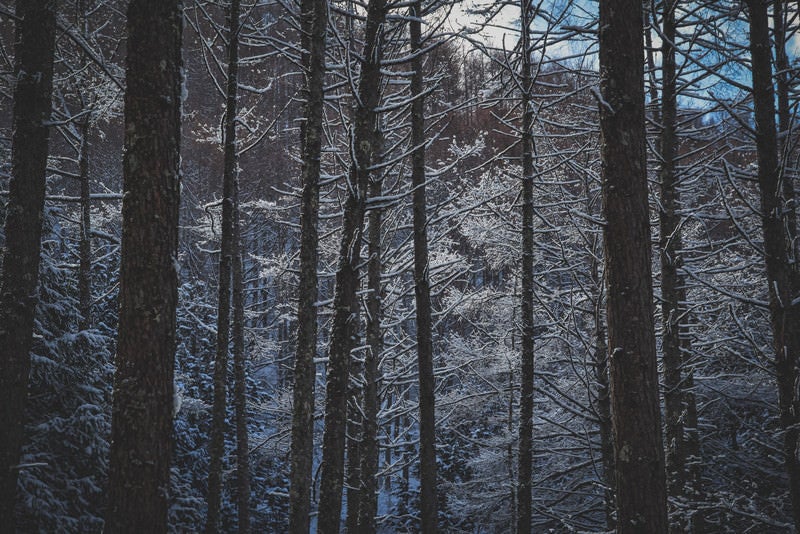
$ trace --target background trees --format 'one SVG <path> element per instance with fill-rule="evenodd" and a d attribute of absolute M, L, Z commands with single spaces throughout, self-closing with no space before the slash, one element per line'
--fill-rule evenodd
<path fill-rule="evenodd" d="M 623 135 L 600 135 L 600 114 L 620 113 L 598 72 L 599 5 L 581 2 L 491 3 L 464 17 L 450 2 L 390 3 L 372 13 L 361 2 L 278 3 L 250 0 L 241 2 L 238 83 L 228 88 L 228 2 L 191 2 L 184 5 L 185 100 L 182 127 L 182 176 L 176 256 L 158 272 L 161 297 L 177 288 L 174 395 L 158 404 L 174 414 L 167 522 L 176 531 L 207 522 L 212 426 L 216 426 L 215 471 L 219 468 L 219 530 L 304 531 L 321 528 L 357 530 L 526 531 L 611 529 L 628 508 L 612 483 L 625 467 L 615 462 L 610 408 L 608 362 L 621 322 L 604 310 L 618 306 L 622 292 L 602 286 L 614 278 L 615 257 L 603 249 L 602 231 L 634 228 L 628 210 L 600 207 L 603 150 L 625 148 Z M 654 324 L 655 353 L 664 374 L 657 385 L 649 358 L 647 399 L 664 398 L 665 441 L 651 440 L 649 451 L 666 450 L 670 523 L 679 530 L 701 516 L 708 531 L 789 531 L 793 521 L 786 458 L 795 442 L 786 410 L 794 404 L 792 356 L 780 351 L 794 330 L 773 331 L 774 318 L 795 309 L 793 196 L 797 162 L 797 4 L 679 1 L 648 6 L 626 36 L 645 40 L 642 54 L 630 52 L 619 89 L 644 88 L 645 127 L 635 137 L 640 172 L 637 199 L 640 245 L 636 285 L 653 275 L 653 304 L 625 316 L 621 327 Z M 117 324 L 122 217 L 122 91 L 139 91 L 122 76 L 126 13 L 117 0 L 63 0 L 55 10 L 54 82 L 42 217 L 40 282 L 33 325 L 27 407 L 24 426 L 16 500 L 17 524 L 21 530 L 99 530 L 107 511 L 111 381 L 128 339 L 141 350 L 145 335 Z M 227 280 L 232 284 L 233 369 L 216 365 L 216 382 L 235 397 L 212 421 L 215 360 Z M 0 107 L 13 107 L 15 9 L 2 2 L 0 9 Z M 0 114 L 0 210 L 13 212 L 12 113 Z M 321 473 L 341 491 L 341 514 L 319 500 Z M 240 201 L 231 203 L 222 178 L 238 158 Z M 343 260 L 349 260 L 348 297 L 337 300 L 336 277 Z M 322 419 L 326 396 L 337 392 L 338 417 Z M 238 219 L 240 253 L 223 245 Z M 223 148 L 225 123 L 238 134 L 235 150 Z M 323 456 L 323 436 L 332 424 L 339 437 Z M 774 141 L 764 140 L 766 115 L 775 114 Z M 3 231 L 4 263 L 11 261 L 13 235 Z M 630 239 L 608 239 L 628 256 L 635 250 Z M 329 353 L 350 369 L 331 375 Z M 342 459 L 332 478 L 321 457 Z M 776 262 L 786 284 L 767 281 Z M 772 113 L 763 102 L 771 86 L 777 96 Z M 235 95 L 236 114 L 226 112 L 225 95 Z M 530 341 L 536 345 L 536 367 L 531 380 Z M 148 223 L 158 202 L 141 206 Z M 639 58 L 646 63 L 640 74 L 629 69 Z M 121 356 L 111 360 L 118 334 Z M 230 256 L 230 275 L 219 261 Z"/>

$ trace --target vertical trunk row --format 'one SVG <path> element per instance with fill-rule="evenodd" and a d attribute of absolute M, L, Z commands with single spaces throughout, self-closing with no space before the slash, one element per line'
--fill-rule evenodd
<path fill-rule="evenodd" d="M 218 532 L 220 517 L 226 412 L 227 404 L 228 356 L 230 339 L 231 309 L 231 290 L 233 255 L 233 231 L 235 208 L 234 192 L 237 170 L 236 120 L 237 108 L 238 64 L 239 0 L 231 0 L 229 14 L 226 101 L 224 125 L 223 186 L 220 259 L 219 269 L 217 331 L 216 352 L 214 371 L 214 397 L 212 413 L 211 439 L 209 448 L 210 458 L 208 488 L 208 513 L 205 529 L 207 533 Z"/>
<path fill-rule="evenodd" d="M 327 0 L 302 0 L 301 5 L 301 22 L 305 84 L 305 121 L 302 128 L 302 180 L 299 292 L 297 319 L 298 327 L 294 370 L 293 407 L 291 456 L 289 530 L 291 534 L 304 534 L 308 532 L 310 522 L 314 435 L 314 386 L 316 370 L 314 362 L 317 346 L 317 311 L 316 304 L 318 289 L 317 267 L 318 241 L 319 183 L 324 102 L 325 55 L 328 14 Z"/>
<path fill-rule="evenodd" d="M 166 532 L 172 426 L 173 384 L 178 266 L 177 262 L 180 144 L 182 6 L 179 0 L 131 0 L 128 11 L 128 47 L 125 102 L 125 148 L 123 164 L 122 253 L 121 257 L 119 329 L 114 387 L 106 530 L 110 532 Z"/>
<path fill-rule="evenodd" d="M 534 213 L 533 198 L 534 152 L 532 127 L 533 127 L 532 77 L 530 52 L 530 32 L 534 9 L 529 0 L 521 0 L 521 91 L 522 122 L 520 136 L 522 155 L 522 175 L 521 179 L 522 199 L 522 221 L 521 326 L 521 372 L 518 481 L 518 515 L 517 522 L 519 534 L 531 534 L 533 410 L 534 392 L 534 315 L 533 311 L 534 291 L 533 255 L 534 241 L 533 217 Z"/>
<path fill-rule="evenodd" d="M 763 0 L 748 0 L 753 91 L 761 214 L 775 360 L 781 426 L 784 432 L 784 457 L 789 480 L 793 514 L 796 528 L 800 529 L 800 461 L 796 453 L 800 431 L 798 427 L 800 407 L 795 390 L 797 375 L 796 367 L 800 356 L 800 303 L 797 298 L 800 293 L 800 276 L 792 262 L 786 211 L 793 211 L 795 207 L 785 205 L 780 180 L 772 73 L 767 2 Z"/>
<path fill-rule="evenodd" d="M 601 154 L 603 182 L 604 241 L 606 265 L 608 340 L 610 353 L 611 399 L 616 471 L 617 531 L 622 534 L 646 531 L 656 534 L 667 533 L 666 494 L 654 327 L 652 313 L 653 300 L 647 182 L 643 73 L 643 22 L 642 3 L 637 0 L 601 0 L 599 25 Z"/>
<path fill-rule="evenodd" d="M 370 0 L 367 10 L 364 48 L 355 107 L 350 150 L 353 158 L 347 180 L 340 248 L 334 296 L 326 390 L 325 421 L 321 474 L 318 531 L 322 534 L 334 534 L 340 531 L 344 469 L 344 453 L 346 438 L 348 384 L 351 352 L 358 336 L 359 320 L 359 304 L 357 296 L 361 258 L 361 240 L 372 161 L 381 146 L 377 141 L 377 108 L 380 96 L 382 45 L 382 26 L 386 16 L 385 0 Z"/>
<path fill-rule="evenodd" d="M 23 438 L 24 417 L 30 366 L 30 352 L 37 295 L 49 136 L 48 122 L 51 109 L 55 23 L 55 2 L 51 0 L 18 0 L 16 14 L 19 19 L 16 26 L 14 71 L 16 78 L 14 90 L 11 176 L 5 226 L 5 251 L 0 292 L 0 429 L 0 510 L 0 521 L 12 527 L 19 463 Z"/>
<path fill-rule="evenodd" d="M 436 532 L 438 511 L 436 450 L 435 445 L 435 380 L 433 368 L 432 317 L 429 275 L 426 202 L 424 88 L 421 23 L 422 13 L 422 1 L 416 0 L 410 6 L 410 31 L 413 75 L 411 81 L 412 106 L 411 115 L 411 143 L 413 148 L 412 157 L 414 273 L 417 333 L 418 372 L 419 376 L 420 500 L 421 530 L 426 534 Z"/>

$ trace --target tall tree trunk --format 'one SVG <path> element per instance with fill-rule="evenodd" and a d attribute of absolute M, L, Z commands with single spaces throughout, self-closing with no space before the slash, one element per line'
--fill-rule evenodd
<path fill-rule="evenodd" d="M 247 422 L 247 401 L 246 397 L 247 381 L 244 329 L 245 318 L 244 314 L 243 251 L 241 232 L 239 186 L 238 175 L 234 183 L 234 196 L 232 293 L 233 321 L 232 326 L 234 383 L 233 400 L 235 412 L 237 466 L 236 470 L 238 529 L 239 534 L 247 534 L 250 530 L 250 485 L 249 444 Z"/>
<path fill-rule="evenodd" d="M 131 0 L 128 11 L 128 50 L 125 103 L 125 148 L 123 164 L 122 254 L 121 258 L 119 330 L 114 387 L 106 531 L 166 533 L 172 425 L 173 385 L 178 269 L 177 263 L 181 106 L 181 52 L 182 10 L 180 0 Z"/>
<path fill-rule="evenodd" d="M 360 449 L 361 462 L 360 469 L 360 503 L 356 528 L 353 532 L 368 534 L 376 531 L 377 499 L 378 484 L 377 480 L 378 458 L 379 451 L 377 438 L 378 426 L 378 362 L 383 349 L 383 340 L 381 328 L 382 303 L 381 290 L 381 278 L 382 264 L 381 241 L 382 211 L 377 207 L 369 211 L 369 221 L 368 234 L 369 242 L 367 314 L 366 338 L 367 346 L 364 365 L 363 408 L 362 430 Z M 375 198 L 381 196 L 382 180 L 377 177 L 370 183 L 370 197 Z"/>
<path fill-rule="evenodd" d="M 351 365 L 350 374 L 351 375 L 349 392 L 346 447 L 347 457 L 346 479 L 347 485 L 346 522 L 345 520 L 346 532 L 351 533 L 357 532 L 359 511 L 361 500 L 361 445 L 363 422 L 362 412 L 363 400 L 362 390 L 363 372 L 363 365 L 356 359 Z"/>
<path fill-rule="evenodd" d="M 209 449 L 210 459 L 208 483 L 208 511 L 205 531 L 210 534 L 219 530 L 222 486 L 222 477 L 227 399 L 228 363 L 231 318 L 232 270 L 234 245 L 233 234 L 235 207 L 234 193 L 237 176 L 237 159 L 236 126 L 238 75 L 238 44 L 240 0 L 231 0 L 229 8 L 227 84 L 226 89 L 226 103 L 224 123 L 223 187 L 220 255 L 219 266 L 217 330 L 216 351 L 213 380 L 214 384 L 214 397 L 212 413 L 211 439 Z"/>
<path fill-rule="evenodd" d="M 594 342 L 593 362 L 596 384 L 596 391 L 594 401 L 601 441 L 601 459 L 602 457 L 606 527 L 608 531 L 616 529 L 615 512 L 615 475 L 613 433 L 611 418 L 608 364 L 608 351 L 605 322 L 603 314 L 604 304 L 603 278 L 600 267 L 601 263 L 602 246 L 600 236 L 594 236 L 587 260 L 591 272 L 594 328 Z M 595 215 L 597 210 L 596 199 L 590 198 L 589 176 L 584 176 L 584 190 L 586 197 L 586 213 Z"/>
<path fill-rule="evenodd" d="M 350 353 L 358 336 L 359 318 L 359 304 L 357 296 L 361 258 L 360 250 L 367 192 L 373 158 L 380 149 L 377 132 L 377 109 L 381 91 L 382 27 L 386 13 L 385 0 L 370 0 L 367 10 L 364 50 L 355 108 L 350 150 L 353 157 L 347 181 L 347 196 L 345 202 L 333 308 L 326 390 L 325 423 L 321 474 L 318 531 L 322 534 L 336 534 L 340 530 L 344 465 L 345 431 L 347 420 L 347 406 Z"/>
<path fill-rule="evenodd" d="M 316 369 L 314 362 L 317 348 L 317 312 L 316 303 L 318 291 L 317 265 L 319 193 L 319 184 L 324 98 L 325 54 L 328 13 L 328 0 L 302 0 L 301 5 L 301 24 L 304 34 L 303 64 L 305 79 L 305 120 L 302 130 L 302 182 L 299 293 L 297 317 L 298 330 L 294 374 L 290 486 L 289 530 L 291 534 L 305 534 L 309 531 L 310 519 L 314 437 L 314 388 Z"/>
<path fill-rule="evenodd" d="M 518 485 L 518 510 L 517 527 L 519 534 L 531 534 L 533 410 L 534 392 L 534 315 L 533 311 L 534 289 L 533 257 L 534 239 L 533 217 L 534 213 L 533 199 L 534 153 L 533 126 L 532 77 L 530 52 L 530 34 L 534 8 L 529 0 L 521 0 L 521 88 L 522 124 L 520 134 L 522 154 L 522 175 L 521 179 L 522 199 L 522 227 L 521 231 L 522 251 L 521 295 L 521 372 Z"/>
<path fill-rule="evenodd" d="M 763 0 L 748 0 L 750 28 L 750 46 L 752 73 L 761 215 L 773 337 L 781 426 L 784 432 L 784 455 L 789 481 L 795 528 L 800 530 L 800 461 L 796 453 L 800 431 L 800 401 L 796 396 L 797 365 L 800 354 L 800 275 L 792 262 L 786 211 L 793 211 L 794 207 L 785 205 L 781 186 L 776 129 L 767 2 Z"/>
<path fill-rule="evenodd" d="M 599 25 L 601 90 L 600 107 L 603 202 L 607 295 L 607 316 L 609 336 L 612 420 L 614 430 L 617 501 L 617 531 L 622 534 L 646 531 L 655 534 L 667 533 L 666 492 L 653 317 L 653 302 L 650 235 L 648 208 L 643 75 L 643 7 L 639 0 L 601 0 Z"/>
<path fill-rule="evenodd" d="M 435 438 L 435 380 L 433 368 L 432 311 L 430 291 L 427 231 L 427 219 L 425 157 L 424 79 L 421 31 L 422 5 L 421 0 L 415 0 L 410 7 L 410 31 L 413 75 L 411 81 L 412 108 L 411 113 L 411 143 L 414 148 L 412 155 L 414 275 L 416 311 L 417 345 L 419 384 L 420 486 L 420 511 L 422 532 L 426 534 L 436 532 L 438 516 L 437 473 Z"/>
<path fill-rule="evenodd" d="M 81 317 L 79 328 L 84 331 L 92 327 L 91 310 L 91 210 L 89 164 L 89 120 L 84 120 L 80 126 L 80 145 L 79 162 L 81 219 L 79 247 L 79 270 L 78 274 L 79 306 Z"/>
<path fill-rule="evenodd" d="M 24 417 L 29 377 L 35 308 L 37 303 L 40 254 L 49 136 L 48 122 L 51 110 L 55 24 L 55 0 L 18 0 L 16 7 L 17 22 L 15 40 L 15 80 L 13 108 L 11 180 L 5 225 L 5 245 L 0 293 L 0 427 L 0 510 L 2 524 L 13 529 L 18 467 L 23 441 Z"/>
<path fill-rule="evenodd" d="M 796 172 L 789 163 L 790 155 L 789 150 L 792 145 L 789 133 L 793 122 L 791 111 L 789 95 L 789 86 L 790 66 L 786 50 L 787 29 L 784 8 L 788 6 L 786 0 L 773 0 L 773 27 L 776 68 L 776 81 L 778 112 L 778 127 L 781 134 L 779 138 L 779 158 L 780 178 L 782 186 L 783 200 L 786 206 L 787 230 L 789 242 L 794 244 L 797 234 L 797 215 L 795 186 Z M 800 251 L 795 244 L 788 253 L 796 260 Z"/>
<path fill-rule="evenodd" d="M 676 149 L 676 74 L 674 42 L 676 31 L 674 17 L 676 2 L 672 0 L 663 5 L 662 80 L 660 151 L 660 177 L 661 201 L 659 213 L 660 231 L 659 245 L 662 286 L 662 315 L 663 333 L 662 338 L 665 410 L 666 464 L 668 491 L 671 496 L 682 497 L 686 482 L 685 469 L 685 447 L 683 431 L 683 400 L 681 336 L 685 321 L 685 311 L 683 307 L 685 292 L 682 278 L 678 272 L 681 261 L 682 245 L 680 216 L 677 212 L 680 202 L 675 165 Z"/>

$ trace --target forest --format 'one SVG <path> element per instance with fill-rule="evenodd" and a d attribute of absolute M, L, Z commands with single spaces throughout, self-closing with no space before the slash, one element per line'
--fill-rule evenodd
<path fill-rule="evenodd" d="M 800 274 L 796 180 L 800 172 L 800 3 L 782 0 L 0 0 L 0 507 L 0 532 L 514 533 L 800 533 Z"/>

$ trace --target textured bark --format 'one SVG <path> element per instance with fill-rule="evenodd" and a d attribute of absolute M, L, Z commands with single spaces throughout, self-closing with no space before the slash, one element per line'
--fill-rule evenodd
<path fill-rule="evenodd" d="M 84 331 L 92 326 L 91 309 L 91 213 L 89 167 L 89 121 L 83 121 L 80 126 L 80 136 L 81 134 L 79 161 L 80 190 L 81 221 L 79 247 L 79 270 L 78 274 L 79 306 L 81 317 L 79 328 Z"/>
<path fill-rule="evenodd" d="M 800 303 L 797 298 L 800 293 L 800 275 L 792 262 L 786 211 L 794 211 L 791 207 L 787 210 L 780 181 L 781 174 L 777 157 L 778 149 L 776 130 L 767 2 L 762 0 L 748 0 L 750 27 L 750 50 L 751 56 L 761 216 L 773 338 L 781 426 L 784 432 L 784 457 L 789 481 L 793 515 L 796 529 L 800 530 L 800 461 L 796 453 L 800 431 L 799 427 L 800 401 L 796 395 L 797 367 L 800 354 Z"/>
<path fill-rule="evenodd" d="M 350 148 L 353 158 L 348 176 L 334 298 L 326 389 L 325 424 L 321 473 L 318 530 L 321 534 L 336 534 L 340 530 L 344 468 L 345 430 L 347 419 L 347 406 L 350 353 L 358 336 L 359 316 L 359 302 L 356 294 L 359 283 L 361 241 L 370 171 L 374 156 L 380 148 L 377 132 L 377 107 L 379 103 L 381 88 L 380 64 L 382 56 L 382 26 L 386 15 L 385 0 L 370 0 L 367 11 L 363 57 L 354 114 L 354 122 Z"/>
<path fill-rule="evenodd" d="M 16 14 L 19 18 L 16 28 L 14 73 L 16 78 L 14 90 L 11 176 L 5 226 L 5 246 L 0 295 L 0 429 L 0 522 L 13 530 L 18 467 L 23 441 L 24 417 L 29 377 L 34 317 L 37 300 L 41 241 L 49 135 L 46 121 L 50 119 L 55 26 L 55 2 L 51 0 L 18 0 Z"/>
<path fill-rule="evenodd" d="M 383 349 L 383 341 L 381 327 L 382 304 L 381 291 L 381 273 L 382 269 L 381 240 L 382 213 L 380 207 L 370 211 L 368 232 L 369 244 L 368 276 L 367 319 L 366 333 L 367 349 L 364 362 L 363 411 L 360 451 L 360 501 L 356 529 L 349 532 L 370 533 L 376 532 L 377 500 L 378 484 L 377 480 L 378 460 L 379 453 L 377 436 L 378 428 L 378 362 Z M 370 187 L 370 197 L 381 196 L 381 179 L 374 179 Z"/>
<path fill-rule="evenodd" d="M 534 315 L 533 311 L 534 289 L 533 256 L 534 248 L 533 207 L 534 144 L 532 129 L 533 125 L 532 78 L 530 50 L 530 32 L 534 8 L 528 0 L 521 0 L 522 57 L 520 78 L 521 86 L 522 125 L 520 135 L 522 154 L 522 175 L 521 179 L 522 213 L 521 245 L 522 249 L 521 297 L 521 369 L 520 408 L 517 507 L 517 531 L 521 534 L 531 534 L 533 408 L 534 396 Z"/>
<path fill-rule="evenodd" d="M 294 371 L 293 410 L 291 456 L 289 532 L 293 534 L 304 534 L 309 531 L 314 441 L 314 386 L 316 370 L 314 362 L 317 348 L 317 311 L 316 304 L 318 289 L 317 267 L 318 243 L 319 182 L 324 98 L 325 54 L 327 22 L 327 0 L 303 0 L 301 4 L 301 24 L 304 34 L 304 48 L 303 63 L 305 78 L 305 122 L 302 129 L 302 179 L 300 260 L 297 344 Z"/>
<path fill-rule="evenodd" d="M 420 503 L 421 531 L 426 534 L 436 532 L 438 515 L 437 474 L 435 439 L 435 380 L 433 368 L 432 311 L 430 291 L 427 231 L 427 206 L 426 202 L 424 92 L 424 80 L 421 33 L 422 2 L 415 0 L 410 7 L 410 26 L 411 48 L 414 55 L 412 62 L 413 73 L 411 81 L 412 106 L 411 142 L 414 149 L 412 156 L 413 216 L 414 272 L 419 386 L 420 484 Z"/>
<path fill-rule="evenodd" d="M 113 400 L 108 502 L 106 532 L 167 532 L 167 519 L 170 455 L 172 442 L 173 379 L 178 266 L 177 261 L 180 143 L 182 9 L 179 0 L 132 0 L 128 10 L 128 31 L 127 88 L 125 96 L 125 149 L 123 165 L 122 253 L 119 297 L 120 313 Z"/>
<path fill-rule="evenodd" d="M 217 330 L 215 363 L 213 377 L 214 389 L 210 446 L 209 451 L 210 459 L 207 496 L 208 508 L 205 530 L 209 534 L 218 531 L 220 517 L 226 410 L 227 406 L 228 358 L 230 339 L 233 253 L 234 249 L 233 233 L 235 205 L 234 193 L 237 174 L 236 118 L 237 112 L 239 7 L 239 0 L 231 0 L 228 17 L 228 55 L 225 114 L 224 121 L 223 187 L 220 255 L 219 266 Z"/>
<path fill-rule="evenodd" d="M 612 422 L 614 430 L 617 512 L 617 531 L 621 533 L 647 532 L 658 534 L 667 533 L 666 492 L 653 317 L 653 300 L 646 170 L 643 71 L 643 21 L 642 4 L 637 0 L 600 0 L 600 68 L 602 100 L 600 106 L 604 231 L 607 295 L 607 313 L 610 360 Z"/>

